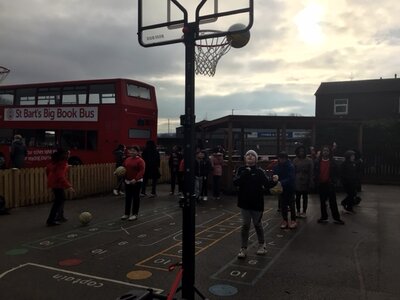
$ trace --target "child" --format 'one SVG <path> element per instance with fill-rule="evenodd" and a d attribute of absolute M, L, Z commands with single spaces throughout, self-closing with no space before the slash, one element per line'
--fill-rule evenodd
<path fill-rule="evenodd" d="M 294 196 L 295 192 L 295 171 L 294 167 L 292 163 L 288 158 L 288 154 L 285 152 L 280 152 L 278 155 L 278 164 L 274 167 L 273 171 L 274 175 L 278 175 L 281 184 L 284 191 L 279 195 L 279 199 L 281 207 L 282 218 L 283 218 L 280 228 L 285 230 L 288 226 L 290 229 L 294 229 L 297 227 L 295 206 L 295 200 Z M 290 208 L 290 221 L 289 223 L 288 216 L 288 208 Z"/>
<path fill-rule="evenodd" d="M 321 217 L 317 222 L 322 224 L 328 222 L 328 217 L 326 201 L 328 200 L 333 219 L 335 224 L 344 225 L 345 223 L 341 220 L 337 205 L 335 185 L 337 180 L 338 172 L 336 164 L 333 160 L 332 153 L 327 145 L 322 148 L 321 154 L 315 165 L 315 177 L 316 185 L 318 188 L 320 200 L 321 210 Z"/>
<path fill-rule="evenodd" d="M 140 203 L 140 193 L 142 185 L 145 168 L 145 162 L 139 155 L 140 148 L 137 146 L 133 146 L 128 148 L 128 158 L 124 161 L 123 165 L 126 169 L 125 180 L 125 214 L 121 218 L 122 221 L 127 219 L 130 221 L 136 220 L 138 215 Z"/>
<path fill-rule="evenodd" d="M 237 256 L 239 259 L 243 259 L 247 256 L 247 251 L 250 227 L 252 220 L 256 231 L 259 247 L 258 245 L 257 255 L 265 255 L 267 251 L 265 244 L 264 233 L 262 223 L 262 219 L 264 208 L 264 188 L 268 188 L 272 185 L 262 169 L 256 166 L 258 155 L 254 150 L 248 150 L 245 155 L 245 166 L 239 167 L 233 180 L 233 184 L 239 188 L 238 195 L 238 202 L 237 206 L 241 209 L 242 220 L 243 220 L 241 231 L 241 248 Z"/>
<path fill-rule="evenodd" d="M 211 169 L 211 165 L 210 161 L 206 155 L 204 151 L 200 150 L 201 151 L 197 152 L 195 163 L 194 174 L 195 172 L 195 192 L 197 200 L 200 201 L 200 200 L 207 201 L 208 199 L 208 174 L 210 173 Z"/>
<path fill-rule="evenodd" d="M 63 149 L 59 149 L 52 154 L 51 161 L 46 168 L 47 182 L 47 186 L 52 189 L 54 196 L 54 201 L 50 213 L 46 222 L 47 226 L 52 226 L 59 225 L 67 220 L 64 216 L 65 189 L 75 192 L 71 184 L 66 178 L 68 170 L 68 165 L 67 161 L 69 156 L 69 152 Z"/>
<path fill-rule="evenodd" d="M 126 149 L 125 145 L 121 144 L 119 144 L 115 150 L 114 149 L 113 153 L 115 160 L 115 169 L 116 169 L 122 165 L 125 159 L 125 149 Z M 123 188 L 124 179 L 123 176 L 117 176 L 117 184 L 115 188 L 113 190 L 113 194 L 117 196 L 119 195 L 123 195 L 124 193 L 122 192 Z"/>
<path fill-rule="evenodd" d="M 213 154 L 210 160 L 211 161 L 211 165 L 213 177 L 213 195 L 214 199 L 219 200 L 220 200 L 220 180 L 222 176 L 223 168 L 224 160 L 223 162 L 223 157 L 222 153 L 217 150 L 213 153 Z"/>

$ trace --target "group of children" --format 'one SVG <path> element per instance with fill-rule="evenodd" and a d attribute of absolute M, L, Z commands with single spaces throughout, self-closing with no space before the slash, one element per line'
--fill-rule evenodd
<path fill-rule="evenodd" d="M 266 189 L 270 189 L 279 183 L 283 187 L 279 197 L 279 210 L 282 215 L 281 229 L 295 229 L 297 225 L 296 217 L 305 218 L 308 204 L 308 195 L 310 190 L 316 189 L 319 195 L 321 215 L 317 223 L 328 223 L 327 201 L 330 209 L 334 224 L 343 225 L 345 224 L 340 215 L 336 199 L 336 183 L 340 178 L 347 196 L 341 203 L 347 213 L 354 213 L 353 208 L 357 201 L 356 190 L 359 178 L 354 151 L 346 151 L 345 160 L 339 168 L 334 160 L 329 146 L 324 146 L 316 159 L 306 157 L 306 148 L 301 146 L 296 149 L 296 157 L 292 162 L 285 151 L 278 154 L 278 163 L 274 166 L 272 176 L 267 176 L 263 169 L 257 166 L 258 155 L 253 149 L 246 152 L 244 159 L 245 165 L 238 168 L 232 183 L 238 187 L 238 199 L 237 205 L 241 210 L 242 219 L 241 236 L 241 247 L 237 257 L 241 259 L 246 258 L 250 226 L 252 221 L 256 232 L 259 246 L 255 254 L 262 255 L 266 254 L 262 221 L 264 206 L 264 194 Z"/>
<path fill-rule="evenodd" d="M 223 151 L 217 147 L 209 158 L 204 150 L 197 149 L 194 166 L 195 184 L 195 196 L 197 201 L 208 201 L 208 184 L 209 176 L 212 175 L 212 183 L 213 199 L 219 200 L 221 195 L 220 184 L 220 178 L 222 177 L 223 163 L 224 165 L 223 156 Z M 178 184 L 179 192 L 180 196 L 183 192 L 184 178 L 184 161 L 180 146 L 174 146 L 171 154 L 169 158 L 169 164 L 171 179 L 171 188 L 170 195 L 174 195 L 176 183 Z"/>

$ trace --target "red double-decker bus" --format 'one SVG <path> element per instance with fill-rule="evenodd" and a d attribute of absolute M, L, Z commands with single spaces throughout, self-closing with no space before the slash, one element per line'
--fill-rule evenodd
<path fill-rule="evenodd" d="M 157 120 L 158 114 L 155 88 L 148 84 L 128 79 L 102 79 L 92 80 L 42 83 L 0 86 L 0 153 L 5 157 L 6 165 L 10 167 L 10 147 L 14 134 L 21 134 L 28 150 L 28 154 L 25 160 L 25 167 L 44 166 L 49 160 L 51 155 L 58 146 L 71 150 L 70 164 L 81 164 L 114 162 L 112 151 L 120 144 L 144 146 L 145 142 L 150 139 L 156 141 L 157 137 Z"/>

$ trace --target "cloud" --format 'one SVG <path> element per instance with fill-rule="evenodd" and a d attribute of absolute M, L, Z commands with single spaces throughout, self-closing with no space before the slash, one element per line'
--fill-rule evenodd
<path fill-rule="evenodd" d="M 237 114 L 283 115 L 296 113 L 307 116 L 314 114 L 314 94 L 321 81 L 350 80 L 393 77 L 395 73 L 400 73 L 400 61 L 396 60 L 400 49 L 400 30 L 398 24 L 400 5 L 394 0 L 371 1 L 367 0 L 313 0 L 286 1 L 278 0 L 255 0 L 254 23 L 249 44 L 241 49 L 231 49 L 218 63 L 214 78 L 196 76 L 196 110 L 197 120 L 218 118 L 232 113 Z M 125 77 L 147 82 L 155 86 L 157 91 L 159 112 L 159 132 L 166 132 L 174 124 L 179 124 L 179 116 L 184 113 L 185 91 L 185 48 L 182 43 L 145 49 L 139 45 L 137 38 L 137 1 L 124 0 L 114 1 L 105 0 L 65 1 L 35 0 L 14 0 L 0 2 L 0 64 L 10 68 L 11 72 L 5 84 L 104 78 Z M 317 44 L 310 43 L 312 36 L 307 38 L 307 27 L 303 27 L 302 37 L 299 33 L 301 24 L 296 23 L 296 16 L 312 4 L 318 4 L 321 9 L 315 12 L 321 15 L 315 19 L 323 39 Z"/>

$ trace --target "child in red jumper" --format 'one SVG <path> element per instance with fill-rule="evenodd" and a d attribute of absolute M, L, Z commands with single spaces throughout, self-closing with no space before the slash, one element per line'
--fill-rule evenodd
<path fill-rule="evenodd" d="M 136 220 L 139 211 L 140 201 L 140 192 L 143 180 L 145 169 L 145 162 L 139 155 L 140 150 L 138 146 L 133 146 L 128 148 L 128 159 L 127 157 L 122 165 L 126 168 L 125 181 L 125 214 L 121 218 L 122 221 L 127 219 L 130 221 Z"/>
<path fill-rule="evenodd" d="M 64 216 L 64 203 L 66 198 L 65 195 L 65 188 L 73 192 L 74 192 L 71 183 L 67 180 L 68 164 L 69 151 L 63 149 L 59 149 L 52 154 L 51 161 L 46 168 L 47 182 L 47 186 L 52 189 L 54 196 L 54 201 L 50 213 L 46 222 L 48 226 L 60 225 L 60 222 L 64 222 L 68 220 Z"/>

